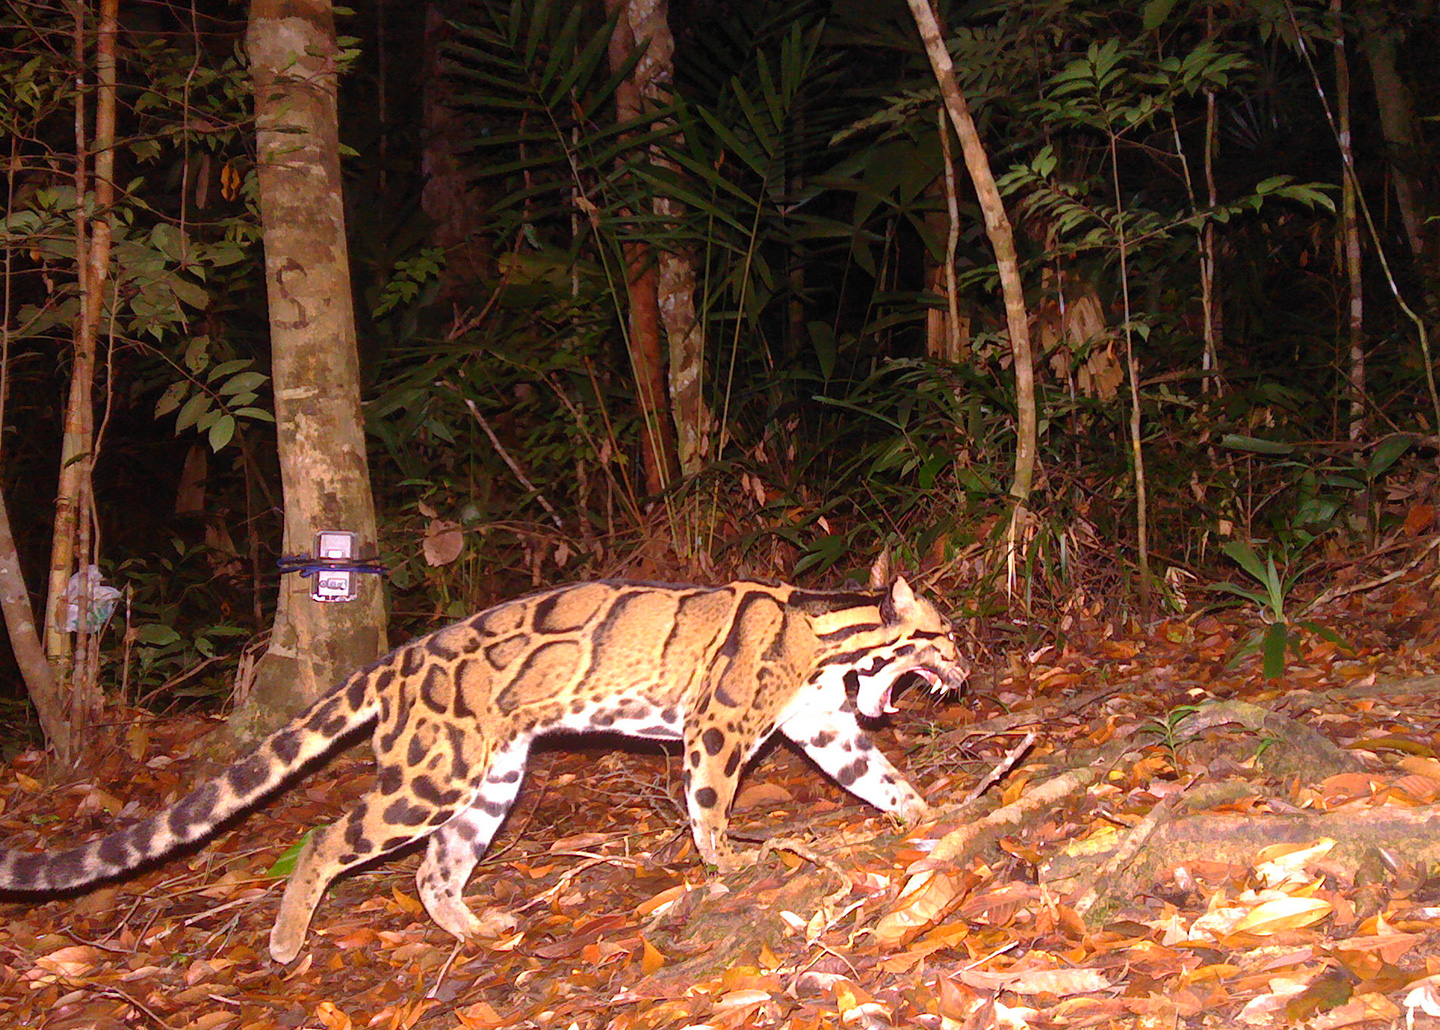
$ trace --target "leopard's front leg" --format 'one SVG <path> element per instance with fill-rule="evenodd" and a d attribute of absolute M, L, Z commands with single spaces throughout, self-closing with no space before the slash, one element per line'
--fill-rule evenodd
<path fill-rule="evenodd" d="M 723 873 L 737 871 L 754 863 L 759 852 L 737 850 L 728 835 L 729 810 L 737 789 L 739 774 L 753 747 L 744 740 L 723 733 L 715 726 L 705 728 L 687 727 L 685 735 L 685 763 L 683 779 L 687 811 L 694 841 L 703 861 Z"/>

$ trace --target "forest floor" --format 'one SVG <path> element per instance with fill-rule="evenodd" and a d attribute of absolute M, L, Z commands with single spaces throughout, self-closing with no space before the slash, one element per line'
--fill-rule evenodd
<path fill-rule="evenodd" d="M 1258 622 L 1252 611 L 1174 619 L 1143 629 L 1079 625 L 1068 642 L 981 672 L 958 701 L 911 690 L 876 739 L 937 807 L 937 818 L 903 834 L 780 745 L 753 763 L 734 811 L 737 835 L 782 842 L 746 873 L 707 882 L 677 807 L 678 757 L 606 741 L 563 740 L 535 754 L 520 801 L 468 889 L 474 907 L 505 906 L 517 917 L 513 934 L 460 947 L 427 918 L 414 892 L 415 853 L 339 881 L 321 904 L 299 961 L 281 968 L 265 952 L 281 886 L 266 871 L 309 827 L 333 820 L 371 781 L 366 747 L 346 752 L 204 847 L 131 879 L 42 905 L 0 904 L 0 1027 L 19 1028 L 465 1028 L 828 1028 L 1440 1026 L 1440 707 L 1440 616 L 1429 588 L 1395 585 L 1332 603 L 1310 617 L 1343 637 L 1349 649 L 1304 631 L 1282 677 L 1263 679 L 1256 656 L 1230 661 Z M 195 756 L 213 720 L 188 716 L 141 720 L 121 731 L 85 782 L 48 786 L 38 754 L 20 755 L 0 771 L 0 840 L 32 848 L 73 843 L 175 797 L 209 768 Z M 963 808 L 965 796 L 990 775 L 995 783 Z"/>

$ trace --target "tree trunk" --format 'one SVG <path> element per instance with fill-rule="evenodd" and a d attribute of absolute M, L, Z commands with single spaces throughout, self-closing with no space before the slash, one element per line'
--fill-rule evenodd
<path fill-rule="evenodd" d="M 983 213 L 987 235 L 994 252 L 1006 308 L 1006 317 L 1015 370 L 1017 418 L 1017 446 L 1014 479 L 1009 493 L 1016 503 L 1011 522 L 1007 560 L 1012 585 L 1015 577 L 1018 545 L 1035 471 L 1038 436 L 1038 419 L 1034 388 L 1033 358 L 1028 326 L 1029 318 L 1025 303 L 1012 228 L 967 103 L 957 84 L 941 26 L 928 0 L 907 0 L 940 90 L 941 96 L 961 144 L 962 152 Z"/>
<path fill-rule="evenodd" d="M 1202 368 L 1205 373 L 1201 386 L 1203 393 L 1222 393 L 1225 388 L 1220 369 L 1219 345 L 1223 337 L 1223 309 L 1216 289 L 1218 270 L 1214 220 L 1207 217 L 1202 230 L 1200 244 L 1200 270 L 1202 294 L 1203 344 Z M 1215 174 L 1215 160 L 1219 142 L 1218 104 L 1215 91 L 1206 89 L 1206 110 L 1203 161 L 1207 208 L 1213 211 L 1219 205 Z M 1206 38 L 1213 38 L 1215 34 L 1215 13 L 1213 5 L 1206 5 Z"/>
<path fill-rule="evenodd" d="M 1390 26 L 1367 24 L 1365 28 L 1364 47 L 1371 74 L 1389 161 L 1389 168 L 1399 212 L 1413 258 L 1418 262 L 1424 259 L 1423 215 L 1417 198 L 1419 194 L 1413 172 L 1419 142 L 1414 107 L 1410 92 L 1397 71 L 1397 52 L 1400 39 L 1399 30 Z"/>
<path fill-rule="evenodd" d="M 40 639 L 11 528 L 4 496 L 0 492 L 0 603 L 14 656 L 29 695 L 36 709 L 44 736 L 59 757 L 65 760 L 74 753 L 65 698 L 48 662 Z"/>
<path fill-rule="evenodd" d="M 669 485 L 676 448 L 672 424 L 663 411 L 667 394 L 664 350 L 661 343 L 661 298 L 656 256 L 647 241 L 636 238 L 624 244 L 628 300 L 629 352 L 635 381 L 637 406 L 642 419 L 642 460 L 647 492 L 654 495 Z M 622 9 L 609 44 L 609 59 L 612 69 L 619 69 L 645 40 L 637 36 L 634 24 L 645 20 L 631 17 L 629 0 L 605 0 L 608 15 Z M 646 57 L 616 89 L 617 119 L 622 123 L 635 122 L 644 112 L 640 69 L 652 58 Z"/>
<path fill-rule="evenodd" d="M 1349 398 L 1348 439 L 1357 441 L 1364 434 L 1366 373 L 1363 322 L 1363 275 L 1358 217 L 1358 182 L 1354 173 L 1352 143 L 1350 78 L 1340 0 L 1331 0 L 1330 9 L 1335 28 L 1336 116 L 1342 163 L 1341 249 L 1348 287 L 1348 299 L 1345 337 L 1348 342 L 1347 390 Z"/>
<path fill-rule="evenodd" d="M 79 616 L 73 641 L 67 630 L 67 589 L 72 577 L 93 562 L 93 471 L 95 459 L 94 396 L 97 352 L 111 252 L 110 211 L 115 195 L 113 183 L 116 71 L 114 50 L 119 0 L 103 0 L 96 29 L 94 138 L 87 138 L 86 90 L 75 90 L 75 154 L 74 185 L 77 201 L 74 222 L 79 315 L 74 329 L 72 369 L 64 423 L 44 618 L 44 650 L 58 684 L 57 693 L 65 709 L 66 732 L 59 738 L 48 736 L 61 761 L 68 764 L 80 758 L 104 704 L 98 681 L 98 650 L 91 646 L 84 591 L 78 597 Z M 86 4 L 73 5 L 75 21 L 73 41 L 76 68 L 85 68 L 87 43 Z M 86 165 L 93 154 L 93 177 Z"/>
<path fill-rule="evenodd" d="M 926 312 L 926 355 L 935 360 L 958 364 L 968 355 L 970 344 L 970 318 L 960 314 L 958 288 L 954 265 L 960 236 L 958 186 L 950 139 L 950 127 L 945 113 L 940 111 L 938 128 L 944 173 L 926 190 L 942 192 L 946 207 L 945 212 L 928 212 L 925 216 L 926 227 L 938 237 L 943 232 L 946 241 L 943 259 L 932 264 L 927 260 L 925 275 L 926 289 L 946 299 L 945 309 L 930 307 Z"/>
<path fill-rule="evenodd" d="M 671 243 L 659 249 L 656 264 L 656 285 L 659 315 L 668 346 L 668 381 L 670 408 L 676 436 L 676 454 L 682 476 L 697 474 L 707 451 L 710 416 L 703 397 L 705 337 L 694 307 L 697 275 L 693 250 L 678 241 L 678 225 L 685 207 L 672 198 L 657 195 L 652 202 L 654 212 L 670 231 Z M 668 0 L 629 0 L 623 12 L 636 45 L 645 45 L 645 53 L 632 72 L 641 103 L 651 110 L 666 102 L 674 79 L 674 42 L 668 22 Z M 678 172 L 657 147 L 651 149 L 656 163 Z"/>
<path fill-rule="evenodd" d="M 474 291 L 476 283 L 493 271 L 493 262 L 483 230 L 487 205 L 471 181 L 464 146 L 474 127 L 456 111 L 454 80 L 443 73 L 441 48 L 451 35 L 447 9 L 439 0 L 431 0 L 425 7 L 424 44 L 422 166 L 424 181 L 421 196 L 421 207 L 434 224 L 433 241 L 445 250 L 446 259 L 440 285 L 441 297 L 464 304 Z"/>
<path fill-rule="evenodd" d="M 284 503 L 284 553 L 310 554 L 317 530 L 356 532 L 356 558 L 376 553 L 376 532 L 360 406 L 359 371 L 343 210 L 336 103 L 337 45 L 329 0 L 253 0 L 246 42 L 254 87 L 258 145 L 258 193 L 264 243 L 278 450 Z M 383 593 L 377 577 L 357 574 L 359 598 L 347 603 L 317 603 L 310 598 L 310 580 L 291 573 L 281 577 L 278 606 L 268 650 L 257 665 L 252 692 L 236 715 L 235 731 L 243 738 L 270 727 L 329 687 L 338 677 L 375 658 L 386 646 Z"/>

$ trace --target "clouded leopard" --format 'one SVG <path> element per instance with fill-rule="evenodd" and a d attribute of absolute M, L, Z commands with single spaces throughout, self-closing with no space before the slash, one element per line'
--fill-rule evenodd
<path fill-rule="evenodd" d="M 603 580 L 558 587 L 499 604 L 406 644 L 343 681 L 249 755 L 157 814 L 88 844 L 55 853 L 0 852 L 0 890 L 31 892 L 62 891 L 114 876 L 210 834 L 219 824 L 256 803 L 351 731 L 373 721 L 376 785 L 344 818 L 316 832 L 297 858 L 269 941 L 272 957 L 286 963 L 299 953 L 316 904 L 333 877 L 354 866 L 423 838 L 428 846 L 416 876 L 419 895 L 434 921 L 461 940 L 495 931 L 499 923 L 474 916 L 462 899 L 462 889 L 516 797 L 532 740 L 551 731 L 606 731 L 683 743 L 684 795 L 694 841 L 703 860 L 726 872 L 745 860 L 727 839 L 728 812 L 743 766 L 776 729 L 799 746 L 819 767 L 856 796 L 909 822 L 925 814 L 926 803 L 863 733 L 856 716 L 877 717 L 889 709 L 892 686 L 910 672 L 939 688 L 959 687 L 967 674 L 948 621 L 902 579 L 868 590 L 819 591 L 746 580 L 708 587 Z"/>

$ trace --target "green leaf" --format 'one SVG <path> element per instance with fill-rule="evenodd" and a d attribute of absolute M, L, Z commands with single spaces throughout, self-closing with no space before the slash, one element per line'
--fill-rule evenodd
<path fill-rule="evenodd" d="M 250 366 L 254 360 L 249 358 L 240 358 L 223 362 L 211 369 L 206 378 L 206 382 L 214 382 L 218 379 L 231 375 Z"/>
<path fill-rule="evenodd" d="M 198 373 L 206 368 L 210 360 L 208 350 L 210 343 L 210 338 L 204 334 L 192 338 L 187 345 L 182 359 L 186 368 L 193 373 Z"/>
<path fill-rule="evenodd" d="M 177 435 L 184 430 L 189 428 L 197 422 L 210 408 L 211 400 L 208 394 L 199 393 L 192 396 L 181 409 L 176 420 L 176 431 Z"/>
<path fill-rule="evenodd" d="M 1391 467 L 1414 443 L 1414 438 L 1408 434 L 1396 434 L 1385 439 L 1376 447 L 1366 469 L 1366 475 L 1372 479 L 1377 478 Z"/>
<path fill-rule="evenodd" d="M 832 375 L 836 364 L 837 346 L 832 326 L 827 322 L 815 320 L 808 323 L 807 328 L 820 368 L 822 379 L 828 383 Z"/>
<path fill-rule="evenodd" d="M 180 635 L 173 627 L 162 624 L 149 624 L 140 627 L 136 632 L 136 640 L 142 643 L 157 646 L 166 646 L 174 643 L 180 639 Z"/>
<path fill-rule="evenodd" d="M 1212 585 L 1209 589 L 1238 596 L 1251 601 L 1263 609 L 1267 604 L 1267 597 L 1257 591 L 1245 588 L 1229 582 L 1225 582 Z"/>
<path fill-rule="evenodd" d="M 188 391 L 189 383 L 182 381 L 177 381 L 168 386 L 157 401 L 154 414 L 157 419 L 167 415 L 178 407 Z"/>
<path fill-rule="evenodd" d="M 209 427 L 208 440 L 213 452 L 219 452 L 229 443 L 233 436 L 236 423 L 234 415 L 226 413 L 219 418 Z"/>
<path fill-rule="evenodd" d="M 1289 627 L 1283 622 L 1275 622 L 1266 631 L 1262 646 L 1262 673 L 1268 679 L 1277 679 L 1283 674 L 1285 667 L 1285 655 L 1290 642 Z"/>
<path fill-rule="evenodd" d="M 1239 540 L 1231 540 L 1222 545 L 1221 551 L 1234 560 L 1249 574 L 1257 581 L 1263 585 L 1268 583 L 1266 572 L 1255 552 L 1248 542 Z"/>
<path fill-rule="evenodd" d="M 1273 455 L 1291 455 L 1295 450 L 1293 445 L 1240 434 L 1224 434 L 1221 439 L 1221 445 L 1229 448 L 1257 453 Z"/>
<path fill-rule="evenodd" d="M 222 395 L 236 394 L 254 390 L 268 380 L 268 376 L 260 372 L 251 371 L 237 374 L 218 388 L 218 392 Z"/>
<path fill-rule="evenodd" d="M 280 878 L 288 877 L 293 871 L 301 851 L 310 840 L 315 831 L 312 829 L 307 831 L 298 841 L 284 852 L 266 872 L 267 877 Z"/>

